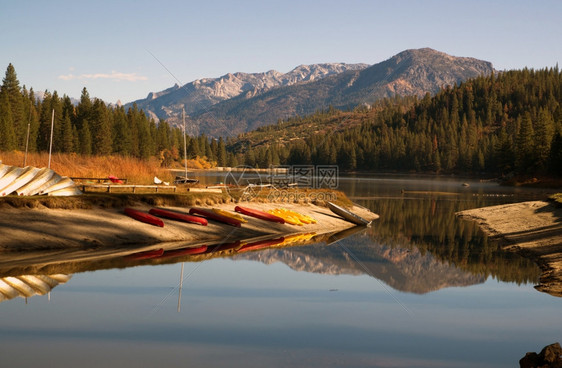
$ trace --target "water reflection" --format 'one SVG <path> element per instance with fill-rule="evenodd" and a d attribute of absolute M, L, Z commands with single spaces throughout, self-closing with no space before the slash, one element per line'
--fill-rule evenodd
<path fill-rule="evenodd" d="M 496 243 L 488 239 L 473 222 L 459 220 L 453 215 L 457 211 L 482 205 L 482 198 L 468 198 L 464 200 L 449 200 L 447 196 L 427 197 L 414 199 L 405 196 L 359 201 L 362 205 L 383 216 L 369 228 L 357 226 L 340 232 L 318 236 L 314 233 L 299 233 L 283 236 L 268 236 L 231 242 L 227 240 L 213 244 L 166 243 L 135 250 L 104 250 L 76 251 L 34 254 L 23 257 L 18 254 L 12 258 L 6 253 L 0 262 L 0 276 L 18 276 L 22 274 L 68 274 L 96 270 L 205 261 L 215 258 L 226 257 L 258 261 L 268 264 L 282 262 L 294 270 L 334 275 L 343 274 L 359 275 L 365 274 L 378 279 L 396 290 L 421 294 L 449 287 L 467 286 L 482 283 L 491 276 L 501 281 L 519 283 L 537 283 L 540 273 L 538 267 L 532 262 L 515 254 L 501 251 Z"/>
<path fill-rule="evenodd" d="M 0 278 L 0 303 L 4 301 L 19 297 L 26 298 L 32 297 L 36 295 L 44 295 L 50 292 L 54 288 L 60 284 L 66 283 L 73 275 L 59 274 L 54 274 L 52 275 L 30 275 L 8 276 Z"/>

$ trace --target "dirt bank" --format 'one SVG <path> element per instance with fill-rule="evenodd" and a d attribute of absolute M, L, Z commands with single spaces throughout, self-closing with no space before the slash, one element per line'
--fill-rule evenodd
<path fill-rule="evenodd" d="M 266 210 L 281 206 L 314 217 L 318 223 L 301 226 L 273 223 L 246 216 L 248 222 L 239 228 L 209 220 L 208 226 L 184 223 L 171 220 L 164 220 L 165 226 L 161 228 L 139 222 L 125 215 L 122 208 L 114 208 L 110 209 L 96 208 L 84 210 L 35 209 L 21 208 L 23 209 L 4 208 L 0 217 L 0 228 L 2 232 L 0 239 L 0 251 L 8 252 L 13 251 L 20 252 L 43 249 L 93 248 L 108 247 L 133 247 L 165 242 L 188 241 L 196 242 L 221 239 L 228 237 L 233 240 L 273 234 L 287 234 L 304 231 L 320 234 L 342 230 L 354 225 L 336 216 L 327 208 L 313 205 L 250 203 L 242 205 L 257 209 Z M 378 216 L 362 208 L 356 207 L 352 210 L 365 218 L 374 219 Z M 229 203 L 213 206 L 232 211 L 236 204 Z M 136 209 L 147 211 L 152 207 L 145 204 L 132 205 Z M 170 209 L 187 212 L 186 208 L 166 207 Z"/>
<path fill-rule="evenodd" d="M 463 211 L 456 214 L 462 218 L 475 221 L 492 237 L 502 240 L 501 244 L 504 249 L 517 252 L 523 256 L 532 259 L 538 264 L 542 271 L 540 283 L 536 288 L 552 295 L 562 297 L 562 208 L 558 208 L 552 203 L 541 201 L 534 201 L 488 207 Z"/>

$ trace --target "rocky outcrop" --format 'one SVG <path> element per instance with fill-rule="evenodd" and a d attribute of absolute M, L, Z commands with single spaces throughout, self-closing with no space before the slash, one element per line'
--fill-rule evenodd
<path fill-rule="evenodd" d="M 547 346 L 538 354 L 534 352 L 530 352 L 525 355 L 519 362 L 521 368 L 562 368 L 562 348 L 558 342 Z"/>

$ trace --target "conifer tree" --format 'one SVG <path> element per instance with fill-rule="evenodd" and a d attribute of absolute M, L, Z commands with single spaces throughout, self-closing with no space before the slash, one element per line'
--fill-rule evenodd
<path fill-rule="evenodd" d="M 518 171 L 522 173 L 528 172 L 536 161 L 533 146 L 534 132 L 530 113 L 527 111 L 521 121 L 519 130 L 517 135 L 516 154 L 516 166 Z"/>
<path fill-rule="evenodd" d="M 74 141 L 73 128 L 71 123 L 70 116 L 65 115 L 62 122 L 62 133 L 60 141 L 60 151 L 62 152 L 69 153 L 74 152 Z"/>
<path fill-rule="evenodd" d="M 89 121 L 86 119 L 82 121 L 82 127 L 79 134 L 80 138 L 80 153 L 86 155 L 91 155 L 92 153 L 92 137 L 89 125 Z"/>
<path fill-rule="evenodd" d="M 9 151 L 13 150 L 17 148 L 16 140 L 16 136 L 14 131 L 14 127 L 8 94 L 6 93 L 0 93 L 0 151 Z"/>
<path fill-rule="evenodd" d="M 24 143 L 27 125 L 25 121 L 23 101 L 21 90 L 15 69 L 11 63 L 7 67 L 5 74 L 5 77 L 3 78 L 0 93 L 6 94 L 9 102 L 12 129 L 15 136 L 15 142 L 16 148 L 21 147 Z"/>
<path fill-rule="evenodd" d="M 551 146 L 551 142 L 554 134 L 554 121 L 551 114 L 545 109 L 540 108 L 538 119 L 535 125 L 534 146 L 534 150 L 537 160 L 537 169 L 541 170 L 545 170 L 548 168 L 548 164 Z"/>
<path fill-rule="evenodd" d="M 95 99 L 91 111 L 91 126 L 92 148 L 92 153 L 99 155 L 108 155 L 112 153 L 112 134 L 110 116 L 104 102 L 99 99 Z"/>
<path fill-rule="evenodd" d="M 222 137 L 220 137 L 218 143 L 218 148 L 217 146 L 218 151 L 217 156 L 217 165 L 221 167 L 223 167 L 227 165 L 227 159 L 226 148 L 225 143 Z"/>

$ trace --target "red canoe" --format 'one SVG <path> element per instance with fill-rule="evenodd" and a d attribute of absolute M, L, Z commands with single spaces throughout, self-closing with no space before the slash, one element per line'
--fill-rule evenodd
<path fill-rule="evenodd" d="M 126 259 L 135 260 L 142 260 L 156 258 L 160 257 L 164 254 L 164 250 L 162 249 L 156 249 L 158 250 L 153 250 L 136 253 L 126 256 L 125 257 Z"/>
<path fill-rule="evenodd" d="M 207 251 L 207 247 L 208 246 L 204 245 L 199 247 L 193 248 L 187 248 L 172 250 L 164 252 L 164 254 L 159 258 L 165 258 L 178 257 L 188 255 L 194 255 L 203 253 Z"/>
<path fill-rule="evenodd" d="M 161 227 L 165 227 L 163 221 L 159 218 L 144 212 L 135 209 L 129 208 L 125 208 L 124 213 L 133 218 L 139 221 L 147 223 L 153 225 Z"/>
<path fill-rule="evenodd" d="M 241 222 L 232 218 L 220 215 L 211 210 L 207 210 L 199 208 L 191 208 L 189 212 L 189 214 L 195 214 L 203 216 L 209 219 L 210 219 L 228 224 L 237 227 L 241 227 Z"/>
<path fill-rule="evenodd" d="M 244 252 L 248 251 L 261 249 L 270 247 L 281 243 L 284 241 L 284 237 L 280 237 L 280 238 L 273 239 L 269 239 L 253 242 L 245 245 L 236 251 L 238 252 Z"/>
<path fill-rule="evenodd" d="M 177 212 L 163 209 L 156 208 L 152 208 L 149 212 L 149 214 L 170 219 L 191 223 L 202 224 L 200 225 L 207 226 L 208 223 L 206 219 L 201 217 L 189 215 L 184 213 Z"/>
<path fill-rule="evenodd" d="M 263 220 L 284 224 L 286 222 L 283 218 L 270 214 L 266 212 L 254 209 L 239 206 L 235 206 L 235 211 L 239 213 L 257 218 Z"/>

